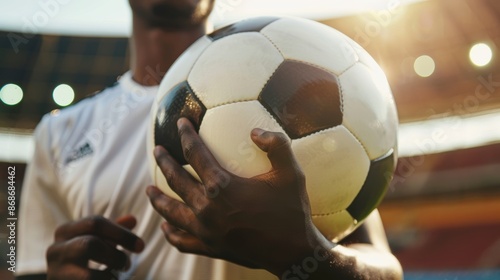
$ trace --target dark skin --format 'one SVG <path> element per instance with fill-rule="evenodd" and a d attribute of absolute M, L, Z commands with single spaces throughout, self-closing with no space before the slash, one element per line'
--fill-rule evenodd
<path fill-rule="evenodd" d="M 199 38 L 206 34 L 206 19 L 210 12 L 213 5 L 213 0 L 129 0 L 132 11 L 133 22 L 131 42 L 131 68 L 134 80 L 140 84 L 150 86 L 159 84 L 165 73 L 179 56 L 193 43 Z"/>
<path fill-rule="evenodd" d="M 291 271 L 284 279 L 303 279 L 304 269 L 294 267 L 308 256 L 314 256 L 316 250 L 329 259 L 319 262 L 316 272 L 307 279 L 362 279 L 369 275 L 371 279 L 400 279 L 401 267 L 389 250 L 378 213 L 374 213 L 367 221 L 338 245 L 331 243 L 319 234 L 311 222 L 301 172 L 289 152 L 289 146 L 279 144 L 282 138 L 279 134 L 267 133 L 252 137 L 262 149 L 269 152 L 274 168 L 272 172 L 250 179 L 237 178 L 213 163 L 213 158 L 187 122 L 181 128 L 184 147 L 193 147 L 189 153 L 189 162 L 196 167 L 199 174 L 211 174 L 215 165 L 220 175 L 205 181 L 190 192 L 185 190 L 187 185 L 180 185 L 171 181 L 193 180 L 184 173 L 167 176 L 176 190 L 186 196 L 193 196 L 192 204 L 182 205 L 163 194 L 153 187 L 147 189 L 154 207 L 169 221 L 161 227 L 167 240 L 182 251 L 220 258 L 251 267 L 264 268 L 279 276 Z M 55 240 L 47 252 L 47 274 L 21 276 L 16 279 L 113 279 L 116 271 L 126 270 L 130 259 L 122 250 L 116 249 L 119 244 L 128 253 L 140 253 L 144 246 L 144 241 L 131 232 L 137 220 L 132 216 L 125 216 L 113 221 L 96 215 L 62 225 L 55 231 Z M 166 71 L 180 54 L 197 39 L 205 34 L 207 16 L 213 4 L 212 0 L 129 0 L 133 13 L 133 27 L 131 65 L 134 81 L 144 85 L 157 85 Z M 216 180 L 207 186 L 222 186 L 216 178 L 230 176 L 228 188 L 220 188 L 216 199 L 207 200 L 202 191 L 207 189 L 206 181 Z M 170 170 L 182 170 L 161 148 L 157 153 L 160 166 L 166 174 L 172 174 Z M 245 196 L 232 191 L 233 186 L 250 188 L 250 186 L 269 190 L 259 195 L 248 191 Z M 88 268 L 88 259 L 108 266 L 105 271 L 96 271 Z M 258 195 L 263 201 L 258 208 L 248 200 Z M 217 218 L 229 210 L 235 210 L 229 220 Z M 278 209 L 273 199 L 277 199 L 290 208 Z M 188 227 L 183 218 L 189 218 L 193 223 L 193 228 Z M 292 189 L 297 196 L 291 196 L 286 188 Z M 250 239 L 248 232 L 258 233 Z M 272 250 L 255 250 L 258 248 L 275 248 Z M 200 143 L 194 147 L 188 143 Z M 230 206 L 242 206 L 236 210 Z M 375 264 L 369 260 L 381 260 Z M 189 16 L 171 17 L 180 14 Z M 256 217 L 264 218 L 260 222 Z"/>
<path fill-rule="evenodd" d="M 95 216 L 89 217 L 62 225 L 55 231 L 55 241 L 48 249 L 46 254 L 47 264 L 47 274 L 19 276 L 15 279 L 31 280 L 52 279 L 116 279 L 117 271 L 127 270 L 130 265 L 130 258 L 121 250 L 117 249 L 117 244 L 130 252 L 139 253 L 143 250 L 145 245 L 144 241 L 130 231 L 136 226 L 136 219 L 132 216 L 128 215 L 119 218 L 114 222 L 99 216 Z M 107 270 L 96 270 L 88 267 L 88 260 L 90 260 L 107 265 Z"/>
<path fill-rule="evenodd" d="M 102 217 L 96 216 L 87 218 L 66 224 L 58 228 L 55 234 L 55 242 L 47 251 L 46 255 L 48 266 L 47 279 L 115 279 L 118 271 L 127 270 L 130 266 L 130 261 L 128 256 L 122 251 L 116 248 L 118 244 L 130 252 L 139 253 L 144 249 L 144 241 L 130 231 L 135 225 L 137 220 L 132 216 L 124 216 L 120 218 L 114 223 Z M 102 270 L 89 269 L 88 264 L 89 259 L 93 261 L 106 265 L 108 269 Z"/>
<path fill-rule="evenodd" d="M 53 279 L 115 279 L 116 271 L 126 270 L 130 259 L 123 251 L 117 249 L 115 245 L 121 245 L 127 253 L 139 253 L 144 247 L 144 241 L 131 232 L 136 222 L 135 216 L 127 215 L 114 221 L 98 216 L 88 217 L 62 225 L 55 230 L 54 242 L 48 249 L 46 257 L 47 261 L 47 274 L 18 276 L 16 279 L 28 280 Z M 181 53 L 200 37 L 206 34 L 206 19 L 213 5 L 213 0 L 130 0 L 133 19 L 130 62 L 134 81 L 145 86 L 158 85 L 166 72 Z M 105 265 L 109 268 L 102 272 L 90 269 L 88 265 L 88 259 Z"/>
<path fill-rule="evenodd" d="M 402 272 L 398 261 L 389 251 L 377 212 L 362 226 L 339 244 L 332 243 L 319 232 L 312 222 L 309 203 L 305 185 L 305 178 L 292 153 L 290 143 L 283 134 L 254 129 L 250 137 L 258 147 L 267 153 L 273 169 L 267 173 L 251 178 L 242 178 L 228 172 L 220 166 L 187 119 L 180 119 L 178 124 L 184 155 L 186 159 L 200 177 L 201 183 L 185 170 L 159 145 L 154 151 L 157 162 L 171 187 L 185 202 L 181 202 L 164 194 L 153 186 L 148 187 L 147 192 L 154 207 L 167 221 L 161 226 L 166 239 L 181 251 L 222 259 L 249 267 L 265 269 L 282 279 L 402 279 Z"/>

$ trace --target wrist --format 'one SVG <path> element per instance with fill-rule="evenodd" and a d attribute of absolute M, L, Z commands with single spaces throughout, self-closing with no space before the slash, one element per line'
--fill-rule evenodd
<path fill-rule="evenodd" d="M 281 266 L 274 270 L 269 270 L 281 279 L 306 279 L 317 271 L 321 267 L 332 260 L 332 249 L 337 245 L 328 240 L 314 227 L 311 233 L 302 242 L 295 244 L 295 246 L 289 250 L 288 254 L 289 258 L 283 262 Z"/>

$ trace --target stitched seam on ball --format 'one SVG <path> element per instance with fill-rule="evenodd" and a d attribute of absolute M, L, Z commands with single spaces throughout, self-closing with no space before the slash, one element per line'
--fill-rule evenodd
<path fill-rule="evenodd" d="M 307 61 L 303 61 L 296 59 L 290 58 L 286 58 L 284 54 L 278 46 L 273 42 L 271 38 L 270 38 L 265 34 L 260 32 L 260 34 L 264 36 L 265 38 L 269 40 L 282 56 L 284 60 L 293 61 L 303 63 L 311 66 L 316 67 L 325 71 L 335 76 L 337 79 L 344 73 L 354 66 L 358 61 L 357 61 L 348 67 L 343 71 L 338 74 L 334 73 L 334 72 L 319 65 L 314 64 Z"/>
<path fill-rule="evenodd" d="M 342 124 L 334 127 L 332 127 L 326 128 L 312 133 L 299 138 L 293 140 L 300 140 L 304 139 L 320 134 L 325 133 L 331 131 L 336 128 L 343 125 Z"/>
<path fill-rule="evenodd" d="M 354 132 L 351 131 L 348 127 L 344 125 L 344 126 L 349 133 L 355 138 L 362 147 L 368 157 L 369 157 L 369 153 L 366 146 L 363 143 Z"/>
<path fill-rule="evenodd" d="M 337 74 L 336 74 L 329 70 L 321 66 L 313 64 L 309 62 L 291 58 L 286 58 L 284 54 L 278 46 L 273 42 L 271 38 L 270 38 L 265 34 L 261 33 L 263 36 L 269 40 L 282 56 L 284 60 L 291 61 L 293 61 L 306 64 L 323 70 L 333 75 L 337 78 Z"/>
<path fill-rule="evenodd" d="M 262 35 L 267 39 L 270 41 L 270 42 L 280 54 L 282 56 L 283 60 L 273 71 L 271 74 L 267 79 L 263 85 L 259 90 L 259 96 L 258 95 L 256 99 L 244 99 L 228 102 L 224 102 L 216 105 L 210 108 L 207 108 L 207 110 L 225 105 L 237 103 L 241 102 L 254 101 L 259 101 L 259 97 L 265 87 L 267 86 L 269 82 L 276 72 L 278 70 L 285 60 L 283 55 L 279 49 L 268 37 L 263 34 L 259 32 L 255 32 Z M 266 109 L 267 112 L 267 108 L 264 107 L 266 106 L 262 106 Z"/>
<path fill-rule="evenodd" d="M 269 83 L 272 78 L 275 74 L 276 72 L 282 65 L 285 60 L 284 60 L 274 69 L 274 70 L 268 78 L 264 84 L 260 89 L 259 91 L 259 95 L 255 101 L 259 102 L 259 103 L 269 115 L 278 125 L 285 133 L 286 136 L 289 137 L 284 127 L 272 113 L 268 109 L 259 99 L 260 95 Z M 283 56 L 281 57 L 284 59 L 283 55 L 281 53 L 278 48 L 278 52 Z M 276 45 L 275 48 L 277 48 Z M 274 45 L 272 42 L 271 43 Z"/>
<path fill-rule="evenodd" d="M 360 61 L 356 61 L 355 63 L 345 69 L 345 70 L 338 74 L 339 79 L 340 77 L 340 76 L 352 68 L 358 63 L 360 63 Z"/>
<path fill-rule="evenodd" d="M 370 71 L 371 73 L 372 69 L 368 64 L 363 61 L 360 60 L 356 63 L 359 63 L 363 65 L 368 68 L 369 72 Z"/>
<path fill-rule="evenodd" d="M 185 80 L 191 89 L 193 93 L 198 99 L 198 100 L 202 101 L 202 100 L 197 92 L 193 87 L 189 81 L 189 77 L 194 67 L 197 63 L 208 47 L 209 47 L 216 41 L 214 41 L 207 35 L 203 36 L 207 38 L 212 42 L 206 46 L 205 47 L 200 53 L 194 62 L 190 67 L 188 74 Z M 208 108 L 207 109 L 208 111 Z"/>
<path fill-rule="evenodd" d="M 278 121 L 277 117 L 272 114 L 265 105 L 261 103 L 260 100 L 256 100 L 261 106 L 268 115 L 282 130 L 282 131 L 285 135 L 290 141 L 290 144 L 292 140 L 290 137 L 282 124 Z"/>
<path fill-rule="evenodd" d="M 258 33 L 260 34 L 269 41 L 280 54 L 283 59 L 283 60 L 274 70 L 268 78 L 262 87 L 259 92 L 262 93 L 263 89 L 267 86 L 269 82 L 276 72 L 282 65 L 285 61 L 286 60 L 284 56 L 284 55 L 279 48 L 269 37 L 264 34 L 260 32 Z M 269 112 L 265 106 L 263 106 L 273 118 L 274 120 L 274 116 Z M 284 130 L 284 129 L 278 122 L 279 126 Z M 257 100 L 259 99 L 258 97 Z"/>
<path fill-rule="evenodd" d="M 276 49 L 281 55 L 284 60 L 285 58 L 285 57 L 283 53 L 280 48 L 276 45 L 274 41 L 265 34 L 260 32 L 259 32 L 262 36 L 266 38 Z"/>
<path fill-rule="evenodd" d="M 239 103 L 249 102 L 253 101 L 257 101 L 258 103 L 258 99 L 241 99 L 239 100 L 223 102 L 212 107 L 206 109 L 208 110 L 206 111 L 223 106 Z"/>
<path fill-rule="evenodd" d="M 337 79 L 339 89 L 340 107 L 342 115 L 342 124 L 344 120 L 344 99 L 343 97 L 344 93 L 342 84 L 339 78 L 337 77 L 338 81 Z"/>
<path fill-rule="evenodd" d="M 344 210 L 340 210 L 333 212 L 322 214 L 311 214 L 312 217 L 321 217 L 334 215 L 339 213 L 343 211 L 345 211 L 345 208 Z"/>
<path fill-rule="evenodd" d="M 290 142 L 292 141 L 290 137 L 286 132 L 284 128 L 282 126 L 278 121 L 274 115 L 270 112 L 268 110 L 259 100 L 256 100 L 261 106 L 268 115 L 268 117 L 274 121 L 277 125 L 279 127 L 283 130 L 282 131 Z"/>
<path fill-rule="evenodd" d="M 357 136 L 347 127 L 343 124 L 341 124 L 341 125 L 324 129 L 302 137 L 294 140 L 300 140 L 308 138 L 319 134 L 328 132 L 333 130 L 340 126 L 343 126 L 356 140 L 361 146 L 367 155 L 368 155 L 368 153 L 367 149 Z"/>
<path fill-rule="evenodd" d="M 305 61 L 303 61 L 295 59 L 286 59 L 284 60 L 291 61 L 301 63 L 308 65 L 312 67 L 320 69 L 334 76 L 337 82 L 338 88 L 339 86 L 339 91 L 340 105 L 342 114 L 344 113 L 343 90 L 342 84 L 340 82 L 340 75 L 355 65 L 356 63 L 349 67 L 344 71 L 342 73 L 337 75 L 330 70 L 318 65 Z"/>
<path fill-rule="evenodd" d="M 340 75 L 337 74 L 333 72 L 333 71 L 326 68 L 322 66 L 306 61 L 296 59 L 292 58 L 285 58 L 285 60 L 290 61 L 296 62 L 308 65 L 315 68 L 320 69 L 332 75 L 338 80 Z"/>
<path fill-rule="evenodd" d="M 259 90 L 259 94 L 256 99 L 242 99 L 234 101 L 224 102 L 221 103 L 214 106 L 210 108 L 207 108 L 207 110 L 225 105 L 243 102 L 252 101 L 259 101 L 259 97 L 263 90 L 268 84 L 271 79 L 283 63 L 282 61 L 274 70 L 271 74 L 267 79 L 263 85 Z M 263 106 L 264 108 L 266 107 L 264 106 Z M 267 107 L 266 110 L 267 112 Z"/>

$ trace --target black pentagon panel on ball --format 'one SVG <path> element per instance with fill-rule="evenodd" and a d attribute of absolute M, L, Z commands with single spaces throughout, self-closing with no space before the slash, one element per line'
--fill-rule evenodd
<path fill-rule="evenodd" d="M 342 124 L 341 94 L 336 76 L 324 70 L 305 63 L 289 60 L 285 60 L 278 68 L 269 80 L 262 91 L 258 99 L 265 108 L 274 116 L 290 138 L 295 139 L 301 138 L 319 131 L 337 126 Z"/>
<path fill-rule="evenodd" d="M 208 35 L 213 41 L 223 38 L 227 36 L 239 33 L 248 32 L 258 32 L 271 23 L 279 19 L 279 17 L 257 17 L 249 19 L 240 21 L 217 30 Z"/>
<path fill-rule="evenodd" d="M 184 158 L 179 135 L 178 136 L 177 122 L 179 118 L 184 117 L 188 118 L 193 124 L 198 132 L 200 125 L 207 109 L 196 96 L 189 85 L 187 81 L 179 84 L 172 89 L 158 104 L 158 109 L 155 122 L 154 135 L 155 145 L 160 145 L 166 148 L 169 152 L 179 163 L 183 165 L 188 164 Z"/>
<path fill-rule="evenodd" d="M 360 191 L 354 200 L 346 210 L 348 211 L 353 218 L 359 221 L 364 220 L 377 206 L 383 198 L 393 177 L 393 173 L 395 164 L 394 152 L 392 148 L 386 155 L 378 159 L 371 161 L 369 171 L 366 179 Z"/>

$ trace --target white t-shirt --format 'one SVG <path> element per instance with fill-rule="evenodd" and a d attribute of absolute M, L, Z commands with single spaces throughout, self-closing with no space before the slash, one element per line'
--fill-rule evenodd
<path fill-rule="evenodd" d="M 147 154 L 146 141 L 150 110 L 158 87 L 144 87 L 134 82 L 129 71 L 120 78 L 117 84 L 68 108 L 45 115 L 35 131 L 35 154 L 27 170 L 23 187 L 18 232 L 18 259 L 16 275 L 46 273 L 45 251 L 53 243 L 55 230 L 59 225 L 91 215 L 101 215 L 112 220 L 127 214 L 133 214 L 139 222 L 133 231 L 147 242 L 143 253 L 131 255 L 132 267 L 128 272 L 121 275 L 120 279 L 226 280 L 264 280 L 277 278 L 262 270 L 251 270 L 222 261 L 199 256 L 181 253 L 166 241 L 160 228 L 163 219 L 154 211 L 145 192 L 145 187 L 153 183 L 148 169 Z"/>

